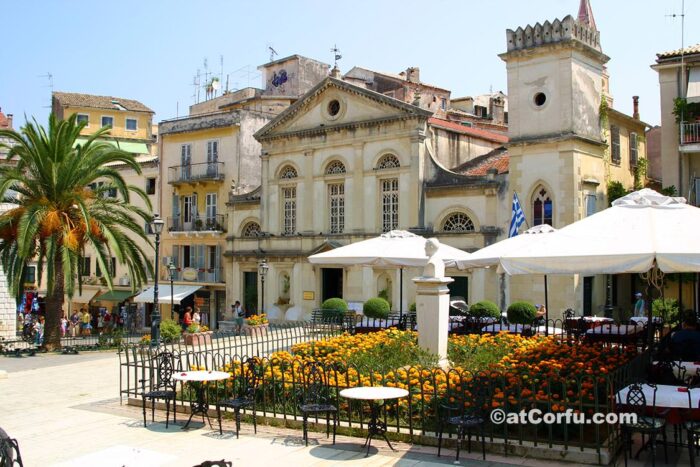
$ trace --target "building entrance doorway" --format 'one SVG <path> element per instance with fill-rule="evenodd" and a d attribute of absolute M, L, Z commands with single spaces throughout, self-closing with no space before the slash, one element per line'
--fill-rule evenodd
<path fill-rule="evenodd" d="M 248 272 L 247 270 L 244 274 L 244 287 L 243 285 L 244 294 L 242 304 L 246 317 L 257 314 L 258 292 L 258 276 L 257 272 Z"/>
<path fill-rule="evenodd" d="M 321 268 L 322 276 L 322 302 L 330 298 L 343 298 L 343 268 Z"/>

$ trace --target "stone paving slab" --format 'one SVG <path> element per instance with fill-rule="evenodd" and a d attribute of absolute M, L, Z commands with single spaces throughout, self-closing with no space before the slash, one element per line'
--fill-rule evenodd
<path fill-rule="evenodd" d="M 23 459 L 27 467 L 40 466 L 119 466 L 193 466 L 205 460 L 229 460 L 236 466 L 264 466 L 271 465 L 324 467 L 334 465 L 353 466 L 424 466 L 454 465 L 454 450 L 445 450 L 442 458 L 436 457 L 436 448 L 395 442 L 396 452 L 391 451 L 383 440 L 373 441 L 369 458 L 364 458 L 363 439 L 339 436 L 335 446 L 321 433 L 311 433 L 309 447 L 303 445 L 300 431 L 259 425 L 257 435 L 253 435 L 252 425 L 242 424 L 240 438 L 236 440 L 231 422 L 225 422 L 224 435 L 199 422 L 191 424 L 196 428 L 183 431 L 184 419 L 166 429 L 162 413 L 156 412 L 156 423 L 150 424 L 144 429 L 140 408 L 120 404 L 118 391 L 119 377 L 117 355 L 110 353 L 73 355 L 46 355 L 35 358 L 44 359 L 39 367 L 9 372 L 6 379 L 0 379 L 0 425 L 13 437 L 18 439 Z M 460 464 L 501 467 L 519 465 L 543 467 L 570 466 L 575 464 L 502 456 L 487 453 L 487 460 L 483 462 L 476 448 L 474 453 L 463 453 Z M 669 449 L 671 465 L 687 465 L 681 453 Z M 663 456 L 659 454 L 656 465 L 662 465 Z M 630 466 L 641 466 L 644 462 L 631 462 Z"/>

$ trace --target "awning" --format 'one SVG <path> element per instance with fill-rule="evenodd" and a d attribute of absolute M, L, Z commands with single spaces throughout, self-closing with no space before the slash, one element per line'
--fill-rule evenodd
<path fill-rule="evenodd" d="M 203 286 L 178 285 L 174 285 L 172 293 L 169 285 L 159 285 L 158 298 L 159 303 L 163 304 L 167 304 L 171 303 L 171 299 L 175 304 L 180 304 L 181 300 L 189 296 L 202 287 Z M 134 298 L 134 302 L 141 303 L 153 303 L 154 295 L 154 287 L 150 287 L 135 297 Z"/>
<path fill-rule="evenodd" d="M 691 68 L 689 72 L 689 77 L 686 97 L 689 103 L 696 102 L 700 102 L 700 68 Z"/>
<path fill-rule="evenodd" d="M 126 300 L 135 295 L 136 293 L 129 290 L 112 290 L 114 291 L 109 291 L 103 294 L 95 299 L 101 301 L 106 301 L 121 302 Z"/>
<path fill-rule="evenodd" d="M 100 139 L 99 142 L 104 142 L 130 153 L 139 154 L 150 154 L 147 146 L 145 143 L 133 142 L 118 141 L 110 139 Z M 87 142 L 88 138 L 76 138 L 76 144 L 84 144 Z"/>
<path fill-rule="evenodd" d="M 78 293 L 77 287 L 75 290 L 75 295 L 71 298 L 66 295 L 66 301 L 76 303 L 87 304 L 101 291 L 99 288 L 91 289 L 87 289 L 83 286 L 82 293 Z"/>

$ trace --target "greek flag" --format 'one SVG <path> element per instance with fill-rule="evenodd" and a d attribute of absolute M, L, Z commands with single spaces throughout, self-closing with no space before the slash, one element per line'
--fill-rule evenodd
<path fill-rule="evenodd" d="M 509 238 L 518 235 L 518 230 L 521 225 L 525 222 L 525 218 L 524 213 L 521 208 L 517 195 L 514 191 L 512 206 L 512 214 L 510 226 L 509 231 Z"/>

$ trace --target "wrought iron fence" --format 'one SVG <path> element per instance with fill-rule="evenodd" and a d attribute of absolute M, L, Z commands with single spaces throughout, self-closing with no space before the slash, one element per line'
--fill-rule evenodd
<path fill-rule="evenodd" d="M 604 374 L 588 374 L 565 377 L 520 373 L 517 378 L 508 373 L 500 373 L 489 370 L 474 372 L 458 369 L 445 370 L 438 368 L 407 367 L 385 372 L 337 363 L 323 365 L 325 394 L 338 409 L 341 427 L 350 431 L 354 428 L 365 429 L 369 418 L 368 407 L 340 396 L 340 391 L 347 387 L 379 385 L 401 387 L 408 390 L 409 396 L 383 405 L 381 416 L 389 433 L 415 441 L 434 443 L 440 407 L 474 390 L 474 385 L 487 379 L 492 389 L 488 397 L 488 410 L 500 409 L 509 414 L 538 408 L 542 413 L 562 413 L 569 409 L 589 417 L 595 413 L 611 413 L 615 411 L 614 396 L 629 380 L 642 375 L 650 361 L 649 352 L 645 351 L 623 365 Z M 528 445 L 571 450 L 593 449 L 601 462 L 604 450 L 616 453 L 620 440 L 614 425 L 556 423 L 552 424 L 498 424 L 486 419 L 485 431 L 488 441 L 518 446 Z M 256 369 L 262 377 L 256 393 L 256 414 L 283 420 L 286 424 L 293 425 L 301 420 L 299 405 L 309 388 L 304 385 L 304 376 L 309 364 L 298 357 L 274 358 L 267 356 L 254 356 Z M 177 371 L 197 369 L 230 371 L 232 378 L 226 381 L 207 384 L 207 395 L 213 409 L 214 401 L 234 398 L 242 383 L 242 367 L 247 357 L 231 352 L 237 349 L 220 348 L 215 351 L 195 351 L 176 353 L 174 362 Z M 127 346 L 122 351 L 122 374 L 129 373 L 122 381 L 122 396 L 140 398 L 139 380 L 153 378 L 157 370 L 151 363 L 159 350 L 147 347 Z M 191 386 L 181 385 L 177 404 L 184 407 L 190 404 L 194 396 Z"/>

